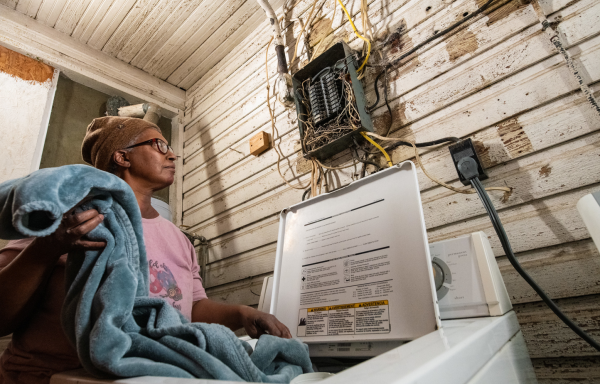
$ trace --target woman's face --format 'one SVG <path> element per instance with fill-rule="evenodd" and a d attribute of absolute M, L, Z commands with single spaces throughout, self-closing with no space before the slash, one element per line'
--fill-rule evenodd
<path fill-rule="evenodd" d="M 176 155 L 169 150 L 167 154 L 163 154 L 153 145 L 143 145 L 131 149 L 128 154 L 130 165 L 128 169 L 129 174 L 136 180 L 155 191 L 168 187 L 174 182 Z M 168 144 L 168 142 L 156 129 L 148 128 L 135 140 L 135 144 L 156 138 L 161 140 Z"/>

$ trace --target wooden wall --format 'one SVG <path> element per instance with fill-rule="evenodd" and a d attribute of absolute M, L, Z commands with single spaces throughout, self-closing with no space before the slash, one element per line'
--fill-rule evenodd
<path fill-rule="evenodd" d="M 580 326 L 600 339 L 600 256 L 576 210 L 577 199 L 600 188 L 600 119 L 585 101 L 563 59 L 555 50 L 540 23 L 533 4 L 527 0 L 495 0 L 492 6 L 457 30 L 430 43 L 389 73 L 389 98 L 394 117 L 391 136 L 426 141 L 445 136 L 472 137 L 479 144 L 490 178 L 484 185 L 506 185 L 515 188 L 510 196 L 491 193 L 521 263 Z M 248 138 L 260 131 L 271 132 L 265 90 L 265 51 L 270 29 L 266 22 L 188 90 L 184 121 L 183 224 L 210 240 L 206 285 L 209 296 L 218 301 L 257 305 L 263 278 L 273 272 L 279 210 L 300 201 L 303 191 L 287 187 L 277 173 L 275 152 L 271 149 L 258 157 L 250 156 Z M 577 382 L 591 383 L 600 380 L 600 355 L 582 342 L 554 316 L 508 264 L 481 203 L 472 195 L 458 195 L 434 184 L 418 170 L 429 240 L 437 241 L 483 230 L 488 233 L 528 344 L 540 383 Z M 374 57 L 392 60 L 415 45 L 479 8 L 484 0 L 369 0 L 369 15 L 376 37 Z M 559 32 L 596 96 L 600 98 L 600 3 L 595 0 L 540 0 L 541 9 Z M 320 50 L 336 39 L 346 39 L 354 49 L 362 47 L 338 6 L 334 11 L 335 0 L 320 1 L 318 14 L 309 33 L 309 45 Z M 299 146 L 295 112 L 274 103 L 283 159 L 280 166 L 290 180 L 293 174 L 305 183 L 309 176 L 298 155 Z M 446 146 L 420 151 L 428 171 L 444 181 L 460 186 Z M 292 48 L 301 28 L 294 18 L 305 20 L 313 0 L 300 0 L 285 18 L 287 46 Z M 355 180 L 357 169 L 336 171 L 328 181 L 330 189 Z M 381 105 L 372 113 L 377 131 L 385 132 L 389 120 L 385 106 Z M 364 81 L 369 103 L 374 102 L 373 81 L 378 72 L 371 68 Z M 394 163 L 411 158 L 411 151 L 401 148 L 393 152 Z M 360 1 L 346 2 L 360 27 Z M 346 163 L 352 158 L 345 151 L 330 162 L 334 165 Z M 275 54 L 271 46 L 268 65 L 272 77 L 276 71 Z M 305 54 L 289 66 L 295 71 L 308 61 Z"/>

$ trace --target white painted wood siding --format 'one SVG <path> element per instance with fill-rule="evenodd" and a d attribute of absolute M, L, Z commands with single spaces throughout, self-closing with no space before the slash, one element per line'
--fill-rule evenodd
<path fill-rule="evenodd" d="M 563 59 L 554 49 L 529 0 L 496 0 L 490 8 L 454 32 L 427 45 L 390 72 L 389 102 L 395 116 L 390 136 L 426 141 L 445 136 L 472 137 L 478 144 L 490 177 L 484 185 L 508 185 L 515 189 L 509 197 L 491 192 L 519 260 L 562 307 L 593 335 L 600 339 L 600 258 L 575 208 L 578 198 L 600 188 L 600 119 L 587 104 Z M 187 92 L 183 138 L 182 223 L 210 240 L 206 285 L 208 296 L 220 301 L 257 305 L 263 277 L 272 273 L 277 239 L 278 211 L 301 200 L 302 191 L 285 186 L 276 171 L 277 156 L 272 149 L 258 157 L 250 156 L 248 139 L 261 130 L 271 133 L 265 87 L 265 47 L 270 37 L 266 21 L 206 72 Z M 600 380 L 600 356 L 565 328 L 514 271 L 506 259 L 481 204 L 474 195 L 459 195 L 433 184 L 419 170 L 419 179 L 429 239 L 433 242 L 481 230 L 488 233 L 525 336 L 541 383 Z M 369 0 L 369 14 L 377 42 L 384 56 L 391 60 L 478 8 L 484 1 Z M 541 7 L 564 41 L 596 96 L 600 97 L 600 5 L 594 0 L 540 0 Z M 307 180 L 310 173 L 296 167 L 299 147 L 295 112 L 274 104 L 284 160 L 280 163 L 285 174 Z M 361 47 L 340 9 L 332 9 L 335 2 L 327 1 L 320 10 L 311 29 L 309 43 L 313 47 L 330 35 L 347 40 L 355 50 Z M 447 183 L 460 186 L 446 146 L 420 150 L 428 171 Z M 287 47 L 293 49 L 300 26 L 288 20 L 299 17 L 305 20 L 312 1 L 301 0 L 285 19 Z M 390 120 L 383 102 L 372 114 L 377 131 L 384 133 Z M 351 182 L 358 171 L 350 167 L 328 180 L 331 189 Z M 368 102 L 374 102 L 373 82 L 378 71 L 370 70 L 364 81 Z M 395 163 L 412 157 L 412 150 L 400 147 L 391 154 Z M 347 4 L 357 26 L 361 26 L 359 2 Z M 333 165 L 347 163 L 352 157 L 345 151 L 330 161 Z M 271 46 L 268 65 L 271 76 L 276 72 L 275 54 Z M 304 55 L 289 65 L 295 72 L 308 58 Z"/>
<path fill-rule="evenodd" d="M 199 0 L 0 0 L 1 5 L 27 16 L 77 41 L 131 65 L 182 89 L 187 89 L 194 84 L 217 63 L 233 50 L 267 18 L 256 0 L 225 0 L 221 1 Z M 275 8 L 282 6 L 284 0 L 270 0 Z"/>

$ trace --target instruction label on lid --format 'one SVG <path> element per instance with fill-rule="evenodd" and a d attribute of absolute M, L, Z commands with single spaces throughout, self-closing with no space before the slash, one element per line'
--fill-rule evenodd
<path fill-rule="evenodd" d="M 288 327 L 293 335 L 310 344 L 344 342 L 367 342 L 389 340 L 411 340 L 436 329 L 435 304 L 430 261 L 416 175 L 410 163 L 399 169 L 395 167 L 359 181 L 351 186 L 327 196 L 319 196 L 283 212 L 278 244 L 273 314 Z"/>
<path fill-rule="evenodd" d="M 324 336 L 347 335 L 374 334 L 389 333 L 390 329 L 389 314 L 389 304 L 388 300 L 377 301 L 301 309 L 299 313 L 297 336 Z"/>

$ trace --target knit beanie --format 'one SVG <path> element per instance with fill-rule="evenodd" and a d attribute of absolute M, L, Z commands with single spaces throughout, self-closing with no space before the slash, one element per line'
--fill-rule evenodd
<path fill-rule="evenodd" d="M 114 152 L 118 150 L 123 149 L 131 142 L 131 140 L 149 128 L 153 128 L 161 132 L 158 126 L 150 122 L 137 118 L 110 116 L 95 119 L 88 125 L 86 135 L 82 144 L 82 156 L 83 160 L 98 169 L 109 172 Z"/>

